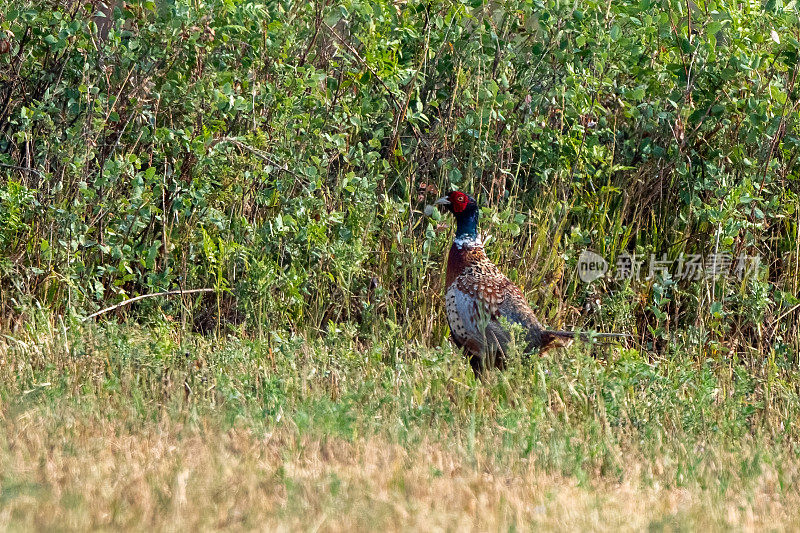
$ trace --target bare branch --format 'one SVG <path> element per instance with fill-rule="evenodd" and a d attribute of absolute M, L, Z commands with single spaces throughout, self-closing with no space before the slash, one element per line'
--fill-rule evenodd
<path fill-rule="evenodd" d="M 179 290 L 168 291 L 142 295 L 125 300 L 117 304 L 94 313 L 82 319 L 82 321 L 86 321 L 90 319 L 114 310 L 140 300 L 153 297 L 178 295 L 213 292 L 217 289 L 211 288 L 200 288 L 202 289 Z"/>
<path fill-rule="evenodd" d="M 250 146 L 236 139 L 228 137 L 223 137 L 212 142 L 211 145 L 212 148 L 218 144 L 223 143 L 229 143 L 258 157 L 270 165 L 293 176 L 298 177 L 296 173 L 290 169 L 286 165 L 282 166 L 277 163 L 270 155 L 260 150 Z"/>
<path fill-rule="evenodd" d="M 37 170 L 32 168 L 8 164 L 0 162 L 0 166 L 20 171 L 21 172 L 29 172 L 37 175 L 40 179 L 44 179 L 45 177 L 43 173 Z"/>

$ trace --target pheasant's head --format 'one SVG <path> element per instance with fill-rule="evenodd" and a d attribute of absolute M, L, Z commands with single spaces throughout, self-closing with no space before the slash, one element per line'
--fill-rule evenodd
<path fill-rule="evenodd" d="M 454 214 L 457 219 L 460 217 L 468 216 L 477 211 L 478 207 L 476 200 L 472 197 L 460 191 L 451 191 L 445 196 L 436 201 L 434 205 L 443 205 L 446 209 Z"/>
<path fill-rule="evenodd" d="M 479 211 L 478 204 L 474 198 L 460 191 L 451 191 L 445 196 L 436 201 L 434 205 L 442 205 L 455 216 L 457 224 L 457 228 L 456 237 L 477 236 L 477 223 Z"/>

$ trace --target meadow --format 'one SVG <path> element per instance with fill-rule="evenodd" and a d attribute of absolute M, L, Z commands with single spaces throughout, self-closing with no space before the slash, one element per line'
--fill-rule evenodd
<path fill-rule="evenodd" d="M 188 530 L 192 529 L 343 530 L 795 530 L 800 528 L 800 126 L 800 24 L 796 2 L 528 0 L 327 1 L 141 0 L 107 2 L 0 0 L 0 528 L 7 530 Z M 512 353 L 509 368 L 478 379 L 449 339 L 442 292 L 452 221 L 430 205 L 454 187 L 476 195 L 489 256 L 522 290 L 548 327 L 631 333 L 630 341 L 613 345 L 583 343 L 542 354 Z M 587 282 L 580 275 L 581 256 L 589 251 L 609 262 L 609 274 Z M 636 275 L 617 276 L 626 258 L 640 261 Z M 745 271 L 736 270 L 740 256 L 752 260 Z M 687 276 L 687 260 L 700 268 Z"/>
<path fill-rule="evenodd" d="M 695 530 L 700 529 L 793 530 L 800 519 L 800 461 L 797 437 L 798 398 L 796 385 L 767 374 L 758 379 L 731 365 L 698 364 L 687 356 L 646 361 L 633 349 L 596 359 L 585 346 L 550 352 L 547 357 L 516 363 L 477 382 L 466 362 L 446 343 L 439 347 L 411 345 L 395 351 L 382 342 L 360 347 L 348 335 L 333 330 L 317 341 L 179 338 L 170 327 L 82 326 L 41 320 L 33 329 L 0 344 L 2 420 L 0 439 L 0 525 L 5 529 L 282 529 L 347 530 L 402 529 Z"/>

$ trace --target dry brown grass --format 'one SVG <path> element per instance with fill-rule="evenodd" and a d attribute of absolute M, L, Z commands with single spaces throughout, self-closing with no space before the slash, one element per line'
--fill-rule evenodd
<path fill-rule="evenodd" d="M 471 455 L 457 445 L 428 441 L 412 449 L 373 437 L 352 441 L 331 437 L 298 437 L 290 422 L 263 436 L 245 427 L 219 431 L 214 420 L 202 418 L 186 424 L 165 419 L 130 428 L 125 420 L 100 419 L 70 408 L 53 413 L 31 410 L 14 415 L 4 414 L 0 458 L 3 474 L 0 489 L 0 527 L 4 529 L 244 529 L 348 531 L 395 530 L 501 530 L 506 528 L 560 530 L 642 530 L 651 527 L 706 529 L 736 525 L 748 530 L 800 528 L 800 494 L 791 491 L 778 498 L 776 471 L 766 468 L 758 477 L 756 491 L 733 487 L 721 498 L 700 487 L 671 488 L 598 478 L 581 487 L 574 478 L 552 474 L 522 456 L 501 462 L 481 454 Z M 645 458 L 630 457 L 631 473 Z"/>

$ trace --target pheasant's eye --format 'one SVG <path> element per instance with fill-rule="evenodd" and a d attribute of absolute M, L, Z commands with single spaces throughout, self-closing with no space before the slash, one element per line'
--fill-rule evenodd
<path fill-rule="evenodd" d="M 466 208 L 469 201 L 467 195 L 461 192 L 457 191 L 451 194 L 450 200 L 453 207 L 453 211 L 457 213 L 461 212 Z"/>

